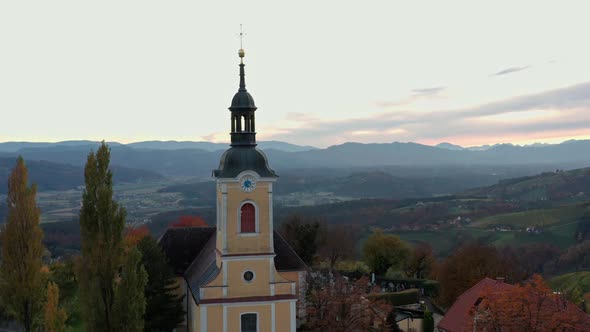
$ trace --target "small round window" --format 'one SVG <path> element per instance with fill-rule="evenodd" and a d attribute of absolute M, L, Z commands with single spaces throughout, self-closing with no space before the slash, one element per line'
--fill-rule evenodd
<path fill-rule="evenodd" d="M 251 271 L 245 271 L 243 275 L 243 279 L 248 282 L 252 281 L 254 278 L 254 273 Z"/>

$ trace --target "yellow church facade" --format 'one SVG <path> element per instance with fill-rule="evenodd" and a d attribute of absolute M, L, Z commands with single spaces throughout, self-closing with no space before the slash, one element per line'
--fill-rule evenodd
<path fill-rule="evenodd" d="M 273 228 L 273 187 L 278 177 L 270 167 L 264 153 L 256 148 L 255 116 L 256 106 L 245 86 L 244 62 L 240 62 L 240 86 L 232 101 L 230 108 L 231 132 L 231 147 L 222 155 L 218 169 L 213 171 L 216 183 L 216 227 L 182 228 L 170 228 L 160 239 L 160 243 L 178 277 L 186 302 L 185 307 L 187 312 L 184 324 L 176 330 L 181 331 L 259 332 L 266 331 L 296 331 L 298 317 L 304 314 L 304 293 L 306 266 L 288 244 Z M 244 52 L 240 49 L 239 55 L 243 60 Z"/>

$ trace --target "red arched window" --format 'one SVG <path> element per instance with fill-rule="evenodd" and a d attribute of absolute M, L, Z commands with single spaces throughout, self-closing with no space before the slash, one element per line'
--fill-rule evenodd
<path fill-rule="evenodd" d="M 242 233 L 252 233 L 256 232 L 255 213 L 255 209 L 254 205 L 250 203 L 247 203 L 241 206 L 241 227 L 240 229 Z"/>

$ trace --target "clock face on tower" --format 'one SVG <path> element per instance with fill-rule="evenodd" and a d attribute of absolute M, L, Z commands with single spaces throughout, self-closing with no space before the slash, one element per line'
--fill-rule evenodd
<path fill-rule="evenodd" d="M 247 175 L 243 177 L 242 177 L 240 181 L 241 186 L 241 190 L 245 192 L 251 192 L 255 189 L 256 183 L 255 179 L 251 176 Z"/>

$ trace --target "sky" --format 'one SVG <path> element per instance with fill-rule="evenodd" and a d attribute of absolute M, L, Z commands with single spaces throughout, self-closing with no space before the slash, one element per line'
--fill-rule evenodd
<path fill-rule="evenodd" d="M 239 25 L 243 23 L 247 87 L 256 102 L 257 139 L 279 141 L 324 147 L 349 141 L 386 143 L 396 141 L 429 144 L 448 142 L 465 146 L 500 143 L 528 144 L 536 142 L 555 143 L 570 139 L 590 139 L 590 44 L 588 40 L 590 3 L 586 1 L 244 1 L 4 1 L 0 2 L 0 141 L 108 140 L 126 143 L 147 140 L 228 141 L 230 124 L 228 106 L 238 86 Z"/>

